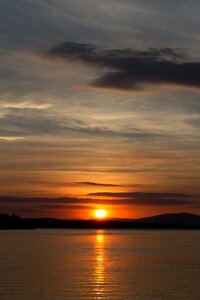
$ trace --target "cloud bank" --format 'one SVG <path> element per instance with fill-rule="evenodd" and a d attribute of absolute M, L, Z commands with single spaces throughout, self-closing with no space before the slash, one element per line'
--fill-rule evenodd
<path fill-rule="evenodd" d="M 108 192 L 101 192 L 97 193 L 91 193 L 87 196 L 95 196 L 108 197 L 107 199 L 103 198 L 99 199 L 91 198 L 61 197 L 57 198 L 33 197 L 34 198 L 13 197 L 6 197 L 4 196 L 0 197 L 0 203 L 12 203 L 34 204 L 57 205 L 63 204 L 72 206 L 87 204 L 92 205 L 90 204 L 117 205 L 127 205 L 164 206 L 186 205 L 199 204 L 191 199 L 196 197 L 186 194 L 172 193 L 160 193 L 152 192 L 154 193 L 142 192 L 126 192 L 122 193 Z M 115 198 L 110 200 L 109 197 Z"/>

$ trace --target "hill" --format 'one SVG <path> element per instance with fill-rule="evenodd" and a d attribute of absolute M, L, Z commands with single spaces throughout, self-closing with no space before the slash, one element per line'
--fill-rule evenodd
<path fill-rule="evenodd" d="M 175 226 L 178 225 L 184 225 L 190 227 L 200 227 L 200 216 L 188 213 L 176 213 L 174 214 L 166 214 L 149 217 L 138 219 L 137 221 L 142 223 L 159 224 L 170 224 Z"/>

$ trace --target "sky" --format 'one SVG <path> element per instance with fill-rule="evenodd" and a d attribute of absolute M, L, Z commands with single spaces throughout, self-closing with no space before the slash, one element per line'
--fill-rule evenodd
<path fill-rule="evenodd" d="M 0 23 L 0 212 L 28 217 L 93 218 L 95 209 L 106 209 L 108 218 L 136 218 L 158 214 L 182 212 L 200 213 L 200 54 L 199 16 L 200 4 L 198 0 L 167 1 L 149 0 L 16 0 L 1 0 Z"/>

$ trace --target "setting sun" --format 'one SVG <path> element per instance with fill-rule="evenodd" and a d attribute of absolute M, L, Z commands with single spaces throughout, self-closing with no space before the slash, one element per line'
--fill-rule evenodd
<path fill-rule="evenodd" d="M 102 209 L 99 209 L 95 211 L 95 214 L 96 218 L 105 218 L 105 217 L 107 213 L 106 211 Z"/>

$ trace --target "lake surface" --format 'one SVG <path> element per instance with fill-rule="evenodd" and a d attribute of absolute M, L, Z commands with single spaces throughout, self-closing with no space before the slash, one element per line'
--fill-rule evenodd
<path fill-rule="evenodd" d="M 0 231 L 0 300 L 33 300 L 92 299 L 154 300 L 158 299 L 165 300 L 200 300 L 200 231 L 118 230 L 60 230 L 46 230 Z"/>

